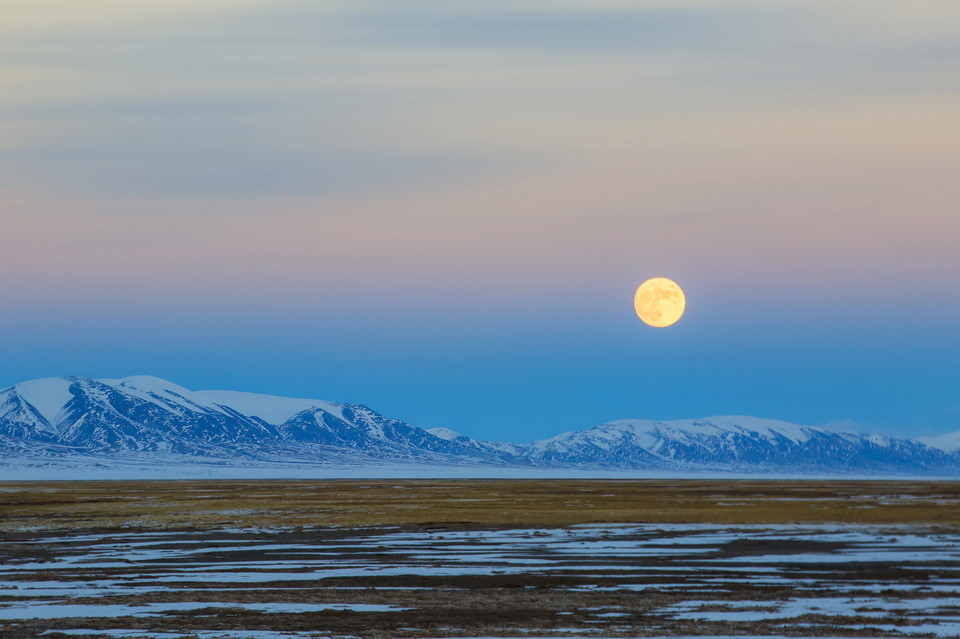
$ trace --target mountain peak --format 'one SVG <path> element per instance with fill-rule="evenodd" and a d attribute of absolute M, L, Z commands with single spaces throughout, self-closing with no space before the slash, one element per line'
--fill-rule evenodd
<path fill-rule="evenodd" d="M 42 378 L 19 383 L 11 388 L 15 393 L 37 411 L 42 418 L 51 426 L 55 426 L 58 415 L 73 396 L 70 392 L 70 388 L 76 378 L 57 377 L 53 378 Z"/>
<path fill-rule="evenodd" d="M 338 464 L 347 459 L 371 464 L 394 463 L 671 471 L 676 472 L 852 473 L 953 474 L 960 472 L 960 454 L 942 444 L 798 425 L 782 421 L 742 416 L 726 416 L 662 421 L 632 419 L 618 420 L 524 445 L 477 441 L 448 428 L 421 429 L 382 415 L 364 405 L 281 397 L 234 391 L 193 391 L 160 378 L 139 375 L 120 379 L 51 378 L 26 381 L 0 392 L 0 465 L 21 456 L 55 461 L 86 453 L 126 460 L 175 454 L 241 465 L 258 462 Z"/>
<path fill-rule="evenodd" d="M 689 436 L 716 437 L 732 434 L 750 433 L 767 438 L 785 437 L 798 444 L 807 441 L 810 437 L 810 430 L 823 430 L 807 426 L 803 426 L 778 420 L 745 416 L 735 416 L 727 415 L 701 418 L 661 421 L 639 420 L 619 420 L 602 425 L 597 428 L 614 427 L 631 429 L 638 433 L 649 433 L 682 434 Z"/>
<path fill-rule="evenodd" d="M 461 438 L 465 438 L 467 437 L 458 432 L 448 428 L 440 427 L 427 429 L 427 432 L 441 439 L 452 441 Z"/>
<path fill-rule="evenodd" d="M 135 375 L 126 377 L 119 379 L 97 379 L 94 381 L 113 386 L 131 388 L 151 392 L 163 393 L 166 392 L 173 392 L 178 394 L 191 393 L 188 389 L 167 380 L 158 377 L 146 375 Z"/>

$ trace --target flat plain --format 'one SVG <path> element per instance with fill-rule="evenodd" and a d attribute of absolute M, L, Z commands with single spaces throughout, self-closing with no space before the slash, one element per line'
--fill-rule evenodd
<path fill-rule="evenodd" d="M 0 637 L 258 637 L 779 636 L 960 637 L 960 483 L 900 481 L 593 480 L 320 481 L 0 482 Z"/>

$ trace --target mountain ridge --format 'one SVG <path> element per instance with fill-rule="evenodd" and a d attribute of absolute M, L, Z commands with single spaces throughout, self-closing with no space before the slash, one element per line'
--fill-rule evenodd
<path fill-rule="evenodd" d="M 480 467 L 675 471 L 679 472 L 913 474 L 937 476 L 960 474 L 960 452 L 948 448 L 958 437 L 911 439 L 836 430 L 748 416 L 726 416 L 664 421 L 634 419 L 618 420 L 524 444 L 477 440 L 447 428 L 423 429 L 383 415 L 362 404 L 280 397 L 235 391 L 193 391 L 154 376 L 136 376 L 119 379 L 68 377 L 31 380 L 0 390 L 0 465 L 22 459 L 65 460 L 91 454 L 112 459 L 163 459 L 164 455 L 224 463 L 276 462 L 323 465 L 342 463 L 475 466 Z"/>

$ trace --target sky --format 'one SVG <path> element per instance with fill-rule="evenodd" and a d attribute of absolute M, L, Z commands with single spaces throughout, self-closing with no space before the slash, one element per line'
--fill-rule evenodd
<path fill-rule="evenodd" d="M 228 389 L 360 403 L 423 428 L 445 426 L 477 438 L 523 442 L 622 418 L 670 419 L 735 414 L 909 436 L 960 431 L 960 5 L 953 0 L 425 0 L 393 1 L 177 0 L 0 1 L 0 388 L 37 377 L 156 375 L 193 389 Z M 640 282 L 655 276 L 671 277 L 686 291 L 687 313 L 669 329 L 647 327 L 634 314 L 633 295 Z"/>

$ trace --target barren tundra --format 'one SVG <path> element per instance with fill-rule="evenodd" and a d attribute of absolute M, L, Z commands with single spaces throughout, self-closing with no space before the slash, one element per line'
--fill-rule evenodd
<path fill-rule="evenodd" d="M 372 482 L 104 482 L 0 484 L 0 637 L 203 637 L 756 636 L 958 636 L 960 628 L 960 486 L 950 483 L 835 482 L 447 481 Z"/>

